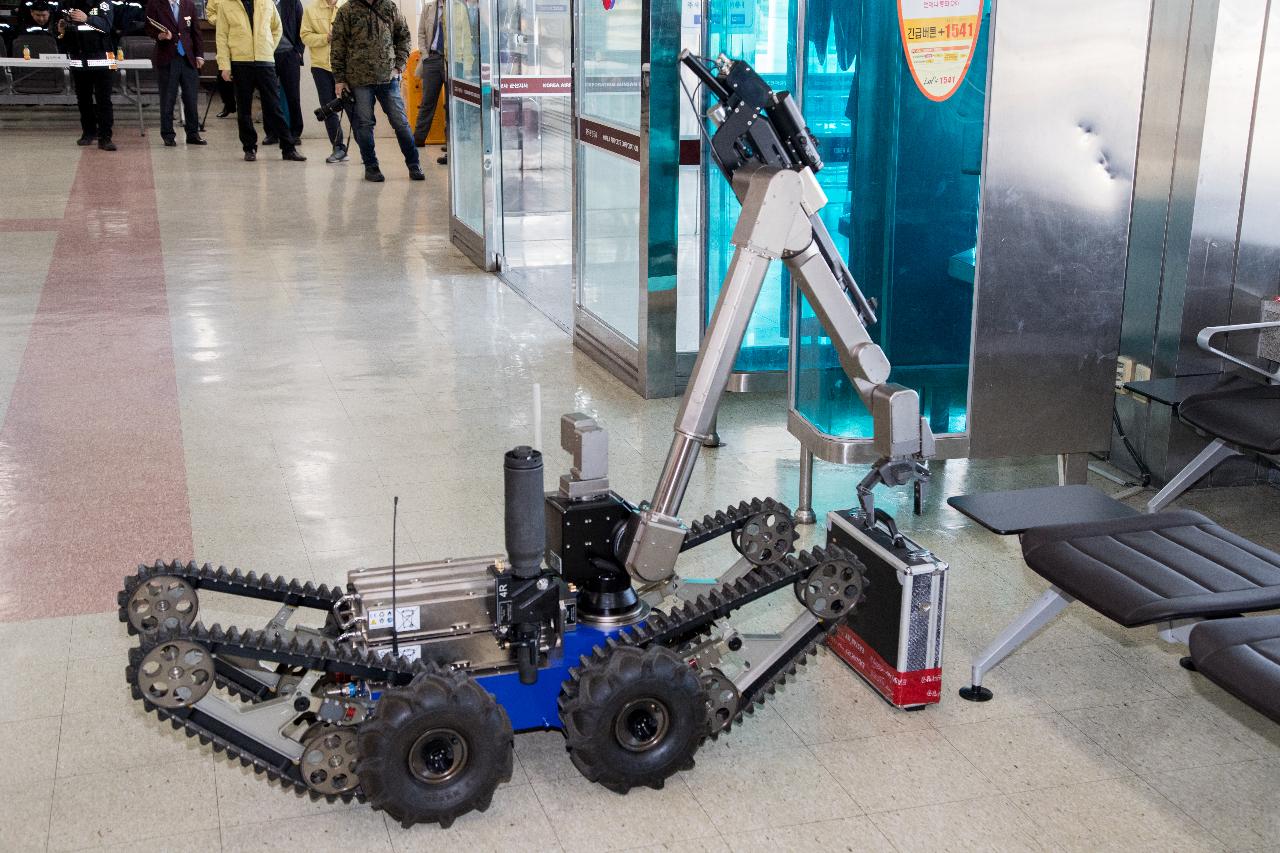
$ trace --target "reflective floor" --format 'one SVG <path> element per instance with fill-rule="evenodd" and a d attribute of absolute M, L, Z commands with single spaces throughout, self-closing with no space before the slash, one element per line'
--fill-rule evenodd
<path fill-rule="evenodd" d="M 388 562 L 392 496 L 400 496 L 400 559 L 471 555 L 502 548 L 500 452 L 533 438 L 532 383 L 542 385 L 542 434 L 553 442 L 561 411 L 586 410 L 610 430 L 614 486 L 631 499 L 645 499 L 670 436 L 676 401 L 642 401 L 575 350 L 564 332 L 493 276 L 477 272 L 448 242 L 446 174 L 429 159 L 429 182 L 412 185 L 397 167 L 379 187 L 361 182 L 358 166 L 325 166 L 320 142 L 307 139 L 308 164 L 239 161 L 231 123 L 211 121 L 207 149 L 169 149 L 121 132 L 117 155 L 75 148 L 70 124 L 58 132 L 0 130 L 0 658 L 10 688 L 0 693 L 0 850 L 735 850 L 1280 850 L 1280 729 L 1177 665 L 1180 650 L 1159 644 L 1153 630 L 1124 631 L 1078 607 L 1069 610 L 988 679 L 997 699 L 977 706 L 956 699 L 970 656 L 1043 588 L 1018 560 L 1016 543 L 978 530 L 944 505 L 947 494 L 1053 482 L 1052 460 L 941 463 L 922 518 L 911 517 L 900 496 L 883 501 L 905 527 L 952 565 L 943 704 L 910 715 L 889 708 L 830 654 L 821 656 L 741 729 L 700 751 L 697 766 L 657 790 L 616 796 L 578 777 L 555 732 L 517 736 L 515 773 L 487 813 L 464 816 L 450 829 L 403 829 L 364 806 L 316 804 L 280 790 L 148 717 L 129 697 L 122 675 L 129 640 L 115 618 L 115 589 L 138 561 L 192 557 L 333 584 L 353 565 Z M 729 445 L 704 457 L 685 508 L 693 516 L 757 494 L 794 501 L 798 465 L 781 398 L 733 396 L 718 423 Z M 1280 490 L 1261 487 L 1197 493 L 1182 501 L 1265 545 L 1280 549 Z M 818 510 L 849 506 L 862 471 L 818 466 Z M 264 610 L 244 605 L 236 612 L 206 610 L 207 621 L 261 625 Z M 686 574 L 710 576 L 730 563 L 725 548 L 693 559 Z M 787 616 L 785 600 L 749 614 L 748 628 Z M 549 483 L 570 460 L 547 448 Z"/>

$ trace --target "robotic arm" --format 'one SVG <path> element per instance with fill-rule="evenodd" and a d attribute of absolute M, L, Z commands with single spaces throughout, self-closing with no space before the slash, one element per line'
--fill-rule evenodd
<path fill-rule="evenodd" d="M 788 92 L 774 92 L 747 63 L 722 56 L 712 62 L 684 51 L 680 58 L 717 101 L 707 115 L 716 128 L 710 140 L 711 155 L 733 188 L 743 208 L 732 239 L 735 252 L 676 419 L 674 440 L 651 502 L 630 520 L 620 556 L 629 573 L 640 582 L 658 585 L 672 578 L 686 529 L 677 515 L 702 443 L 707 438 L 770 263 L 780 258 L 787 266 L 837 348 L 841 364 L 873 417 L 874 445 L 881 458 L 857 489 L 865 523 L 872 526 L 877 518 L 872 492 L 876 485 L 922 484 L 929 476 L 923 461 L 934 455 L 934 440 L 915 391 L 889 382 L 890 364 L 882 349 L 870 338 L 866 327 L 876 321 L 874 307 L 861 292 L 836 248 L 819 214 L 827 199 L 814 174 L 823 167 L 814 137 Z"/>

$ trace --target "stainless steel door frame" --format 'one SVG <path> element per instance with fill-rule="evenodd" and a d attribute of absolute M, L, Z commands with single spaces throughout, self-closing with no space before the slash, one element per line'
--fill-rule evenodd
<path fill-rule="evenodd" d="M 497 24 L 497 0 L 479 0 L 480 18 L 480 58 L 481 100 L 484 191 L 485 269 L 497 269 L 497 256 L 503 244 L 503 228 L 501 170 L 495 163 L 495 152 L 500 144 L 500 106 L 497 93 L 498 45 L 495 28 Z"/>

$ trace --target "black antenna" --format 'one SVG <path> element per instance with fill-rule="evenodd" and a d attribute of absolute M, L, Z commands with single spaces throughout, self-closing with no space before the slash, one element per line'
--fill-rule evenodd
<path fill-rule="evenodd" d="M 393 497 L 393 518 L 391 575 L 392 585 L 392 615 L 391 624 L 393 656 L 399 657 L 398 636 L 397 624 L 398 620 L 396 566 L 396 534 L 398 510 L 398 495 Z"/>

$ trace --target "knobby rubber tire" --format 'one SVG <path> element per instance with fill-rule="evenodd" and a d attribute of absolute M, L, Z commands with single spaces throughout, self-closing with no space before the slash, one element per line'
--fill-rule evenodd
<path fill-rule="evenodd" d="M 623 795 L 633 787 L 662 788 L 666 779 L 679 771 L 693 768 L 694 754 L 707 733 L 708 700 L 703 685 L 691 667 L 668 647 L 639 648 L 626 645 L 598 651 L 564 685 L 559 706 L 570 758 L 585 778 Z M 650 698 L 664 705 L 668 716 L 666 734 L 653 747 L 639 753 L 628 749 L 617 738 L 615 722 L 629 703 Z"/>
<path fill-rule="evenodd" d="M 498 785 L 510 780 L 513 767 L 513 731 L 508 716 L 492 696 L 467 675 L 433 667 L 416 675 L 408 686 L 388 690 L 380 697 L 374 717 L 360 726 L 358 736 L 360 759 L 358 769 L 364 796 L 375 809 L 383 810 L 406 827 L 419 823 L 436 823 L 445 828 L 465 812 L 487 810 Z M 421 780 L 409 768 L 409 753 L 419 737 L 434 729 L 450 729 L 466 742 L 466 762 L 453 779 L 432 783 Z"/>

